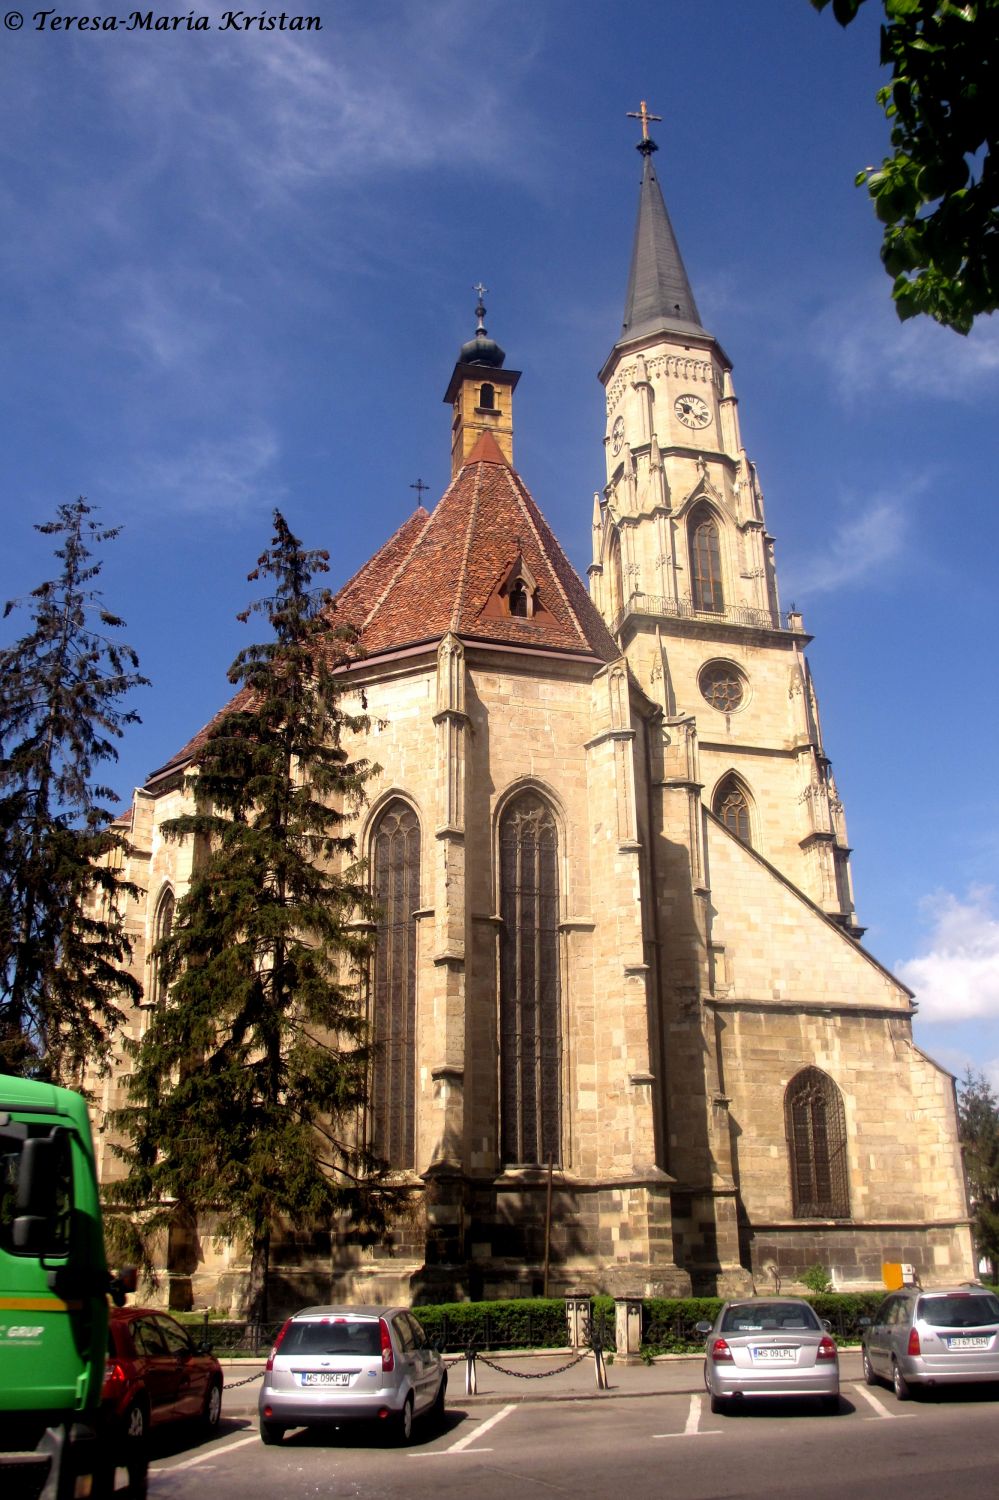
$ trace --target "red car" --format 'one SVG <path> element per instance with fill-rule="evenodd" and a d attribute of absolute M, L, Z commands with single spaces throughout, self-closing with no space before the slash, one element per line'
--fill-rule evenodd
<path fill-rule="evenodd" d="M 109 1324 L 109 1352 L 103 1389 L 104 1409 L 122 1437 L 138 1443 L 148 1437 L 150 1430 L 175 1421 L 199 1422 L 208 1433 L 214 1432 L 220 1419 L 223 1377 L 217 1358 L 194 1342 L 186 1329 L 167 1314 L 150 1308 L 111 1308 Z"/>

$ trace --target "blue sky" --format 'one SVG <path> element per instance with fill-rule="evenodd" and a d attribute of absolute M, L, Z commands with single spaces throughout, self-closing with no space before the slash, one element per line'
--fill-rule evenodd
<path fill-rule="evenodd" d="M 785 604 L 804 610 L 826 737 L 848 816 L 858 909 L 870 948 L 920 992 L 919 1043 L 958 1073 L 969 1063 L 999 1076 L 999 910 L 994 883 L 999 837 L 995 696 L 980 690 L 996 640 L 999 325 L 985 319 L 967 340 L 925 322 L 898 325 L 878 258 L 879 228 L 853 174 L 885 153 L 875 6 L 846 32 L 803 0 L 512 1 L 489 7 L 443 0 L 403 3 L 314 4 L 321 32 L 55 32 L 26 26 L 0 34 L 0 296 L 3 302 L 0 600 L 22 592 L 52 571 L 45 543 L 31 528 L 82 492 L 123 534 L 106 554 L 103 586 L 155 686 L 136 701 L 144 722 L 124 740 L 116 781 L 125 797 L 225 701 L 227 665 L 253 629 L 235 622 L 276 504 L 308 545 L 330 548 L 333 583 L 346 578 L 411 510 L 419 477 L 436 500 L 449 478 L 449 421 L 442 399 L 459 344 L 473 333 L 474 282 L 488 285 L 489 328 L 524 375 L 517 392 L 515 462 L 579 571 L 587 567 L 593 491 L 603 483 L 601 390 L 595 377 L 620 327 L 641 164 L 629 112 L 645 97 L 660 116 L 658 170 L 703 318 L 732 357 L 745 443 L 761 474 Z M 225 7 L 196 7 L 216 28 Z M 25 625 L 17 614 L 3 628 L 9 642 Z"/>

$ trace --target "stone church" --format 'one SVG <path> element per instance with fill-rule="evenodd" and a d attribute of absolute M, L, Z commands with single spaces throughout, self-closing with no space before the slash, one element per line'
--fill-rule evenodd
<path fill-rule="evenodd" d="M 339 616 L 356 622 L 364 655 L 350 671 L 371 712 L 370 741 L 352 747 L 380 765 L 355 833 L 379 904 L 367 999 L 378 1048 L 365 1131 L 391 1169 L 403 1212 L 390 1244 L 360 1252 L 287 1234 L 276 1272 L 275 1306 L 338 1296 L 413 1300 L 535 1294 L 541 1290 L 550 1191 L 550 1288 L 654 1294 L 772 1289 L 819 1261 L 839 1288 L 879 1285 L 883 1261 L 912 1262 L 923 1282 L 971 1276 L 973 1264 L 952 1077 L 912 1044 L 912 994 L 864 948 L 852 898 L 846 823 L 824 744 L 801 614 L 780 612 L 774 552 L 757 473 L 743 446 L 731 364 L 715 335 L 703 326 L 662 195 L 643 105 L 642 176 L 623 326 L 604 364 L 606 485 L 593 504 L 589 589 L 577 576 L 514 464 L 516 373 L 483 325 L 462 349 L 443 397 L 451 413 L 452 482 L 431 511 L 419 507 L 337 594 Z M 151 954 L 189 880 L 193 848 L 166 842 L 159 829 L 184 807 L 183 775 L 200 743 L 198 736 L 134 794 L 128 873 L 146 892 L 129 917 L 148 1006 L 159 1002 Z M 239 1299 L 240 1247 L 215 1250 L 206 1234 L 197 1250 L 169 1247 L 173 1301 Z"/>

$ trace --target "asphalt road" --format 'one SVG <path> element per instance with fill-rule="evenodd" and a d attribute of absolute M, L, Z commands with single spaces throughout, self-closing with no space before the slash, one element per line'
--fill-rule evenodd
<path fill-rule="evenodd" d="M 463 1404 L 456 1394 L 443 1431 L 416 1431 L 409 1448 L 386 1447 L 381 1433 L 351 1428 L 332 1434 L 293 1432 L 276 1448 L 263 1448 L 253 1421 L 227 1418 L 217 1439 L 194 1449 L 175 1439 L 155 1457 L 150 1471 L 149 1500 L 273 1500 L 305 1500 L 316 1495 L 365 1500 L 399 1497 L 408 1500 L 537 1500 L 595 1495 L 627 1500 L 649 1492 L 697 1500 L 747 1500 L 751 1497 L 806 1497 L 811 1500 L 993 1500 L 999 1490 L 996 1435 L 997 1397 L 989 1391 L 948 1390 L 917 1402 L 898 1404 L 889 1391 L 847 1382 L 838 1416 L 821 1415 L 807 1402 L 752 1404 L 735 1416 L 713 1417 L 701 1394 L 678 1393 L 633 1400 Z"/>

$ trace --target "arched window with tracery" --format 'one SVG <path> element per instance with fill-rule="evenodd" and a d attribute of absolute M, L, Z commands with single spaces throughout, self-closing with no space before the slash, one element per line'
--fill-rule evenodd
<path fill-rule="evenodd" d="M 796 1218 L 846 1218 L 850 1216 L 846 1124 L 842 1096 L 834 1081 L 818 1068 L 809 1066 L 790 1080 L 785 1096 L 785 1120 L 792 1188 L 793 1213 Z"/>
<path fill-rule="evenodd" d="M 713 810 L 729 830 L 746 845 L 752 847 L 752 835 L 750 801 L 747 793 L 736 775 L 729 775 L 720 784 L 715 794 Z"/>
<path fill-rule="evenodd" d="M 371 850 L 373 895 L 377 907 L 370 1018 L 374 1048 L 370 1102 L 370 1148 L 396 1171 L 415 1168 L 416 1128 L 416 992 L 417 914 L 420 904 L 420 866 L 421 844 L 419 821 L 412 807 L 401 799 L 393 799 L 382 812 L 373 831 Z"/>
<path fill-rule="evenodd" d="M 537 792 L 527 791 L 515 797 L 505 809 L 500 822 L 500 912 L 502 919 L 500 985 L 501 1146 L 504 1164 L 538 1164 L 561 1161 L 561 1005 L 559 929 L 558 832 L 553 810 Z"/>
<path fill-rule="evenodd" d="M 692 601 L 695 609 L 705 612 L 723 613 L 725 608 L 722 580 L 719 527 L 711 511 L 703 504 L 693 512 L 689 526 L 690 566 Z"/>
<path fill-rule="evenodd" d="M 612 624 L 616 624 L 621 613 L 624 601 L 622 560 L 620 534 L 615 530 L 612 535 L 608 551 L 608 576 L 610 596 L 610 613 Z"/>
<path fill-rule="evenodd" d="M 147 1003 L 154 1007 L 162 1006 L 166 999 L 166 990 L 164 984 L 162 958 L 158 948 L 172 933 L 174 923 L 176 906 L 174 892 L 170 887 L 166 887 L 162 892 L 157 906 L 153 926 L 153 942 L 150 952 Z"/>

